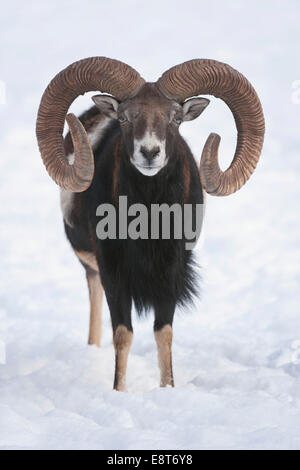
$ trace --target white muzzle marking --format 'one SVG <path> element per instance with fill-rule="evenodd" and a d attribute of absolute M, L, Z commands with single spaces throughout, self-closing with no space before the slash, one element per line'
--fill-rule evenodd
<path fill-rule="evenodd" d="M 130 160 L 132 164 L 136 167 L 139 172 L 146 176 L 154 176 L 166 165 L 167 161 L 165 147 L 165 140 L 162 141 L 158 139 L 154 132 L 151 134 L 147 131 L 142 139 L 134 139 L 134 150 L 133 155 Z M 148 150 L 155 148 L 159 148 L 159 151 L 155 157 L 149 162 L 145 157 L 141 151 L 142 146 L 143 147 Z"/>

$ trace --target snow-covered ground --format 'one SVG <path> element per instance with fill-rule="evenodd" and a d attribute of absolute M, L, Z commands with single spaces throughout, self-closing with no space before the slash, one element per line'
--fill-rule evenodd
<path fill-rule="evenodd" d="M 300 80 L 299 59 L 299 1 L 257 0 L 250 2 L 230 1 L 134 1 L 11 1 L 1 6 L 0 30 L 1 56 L 0 80 L 6 84 L 6 104 L 0 104 L 0 221 L 0 363 L 5 343 L 6 364 L 0 364 L 0 449 L 263 449 L 300 449 L 300 224 L 299 220 L 300 188 L 299 129 L 300 107 L 295 81 Z M 264 151 L 254 176 L 242 190 L 228 198 L 208 198 L 203 237 L 196 250 L 202 269 L 202 298 L 190 312 L 178 312 L 174 326 L 174 362 L 176 389 L 159 389 L 152 318 L 134 322 L 135 335 L 128 370 L 128 393 L 112 392 L 113 352 L 108 310 L 105 305 L 103 349 L 87 346 L 88 300 L 84 274 L 64 237 L 57 188 L 44 170 L 36 146 L 34 131 L 35 116 L 41 94 L 48 81 L 55 73 L 74 60 L 93 55 L 104 55 L 122 60 L 132 65 L 147 79 L 154 80 L 168 67 L 194 57 L 210 57 L 227 62 L 245 74 L 255 86 L 264 106 L 267 128 Z M 208 132 L 215 131 L 222 135 L 222 166 L 227 165 L 234 150 L 235 133 L 233 120 L 225 105 L 215 99 L 199 119 L 181 128 L 198 159 Z M 72 108 L 79 111 L 89 106 L 89 98 L 83 97 Z"/>

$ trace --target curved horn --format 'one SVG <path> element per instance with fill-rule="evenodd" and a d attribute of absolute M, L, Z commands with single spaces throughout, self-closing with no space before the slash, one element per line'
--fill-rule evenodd
<path fill-rule="evenodd" d="M 217 134 L 210 134 L 203 149 L 200 165 L 200 177 L 205 190 L 212 195 L 221 196 L 230 195 L 242 187 L 250 177 L 256 167 L 262 148 L 265 128 L 263 112 L 259 99 L 253 87 L 243 75 L 228 65 L 217 61 L 206 59 L 195 59 L 176 66 L 165 72 L 157 82 L 158 87 L 168 98 L 173 99 L 181 103 L 189 97 L 201 94 L 210 94 L 225 101 L 231 110 L 234 116 L 238 133 L 235 155 L 229 168 L 224 172 L 220 169 L 218 161 L 218 150 L 220 138 Z"/>
<path fill-rule="evenodd" d="M 93 153 L 86 133 L 80 121 L 72 114 L 67 115 L 67 120 L 73 141 L 75 158 L 74 164 L 70 164 L 65 155 L 63 143 L 63 129 L 67 112 L 71 104 L 79 95 L 89 91 L 101 91 L 111 94 L 121 101 L 135 94 L 142 85 L 144 81 L 134 69 L 122 62 L 104 57 L 93 57 L 81 60 L 70 65 L 55 76 L 46 89 L 42 97 L 37 117 L 36 132 L 40 152 L 44 163 L 49 174 L 59 186 L 77 193 L 86 190 L 91 183 L 94 171 L 94 162 Z"/>

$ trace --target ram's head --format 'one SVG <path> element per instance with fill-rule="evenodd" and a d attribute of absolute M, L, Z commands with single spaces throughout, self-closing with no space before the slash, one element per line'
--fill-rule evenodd
<path fill-rule="evenodd" d="M 138 170 L 145 174 L 154 175 L 167 163 L 173 136 L 178 132 L 178 127 L 182 121 L 194 119 L 204 110 L 209 101 L 204 98 L 191 98 L 200 95 L 212 95 L 222 99 L 230 108 L 234 116 L 238 133 L 236 150 L 231 164 L 225 172 L 220 169 L 218 161 L 218 150 L 220 138 L 217 134 L 210 134 L 204 146 L 200 164 L 200 176 L 203 187 L 208 193 L 219 196 L 229 195 L 238 190 L 248 180 L 255 168 L 262 149 L 264 134 L 264 120 L 262 108 L 255 90 L 244 76 L 226 64 L 206 59 L 195 59 L 176 66 L 167 71 L 153 84 L 146 83 L 135 70 L 122 62 L 102 57 L 94 57 L 75 62 L 61 72 L 51 81 L 42 98 L 39 110 L 36 129 L 39 146 L 44 163 L 51 177 L 62 187 L 77 192 L 86 190 L 91 183 L 94 172 L 94 162 L 92 150 L 86 133 L 80 121 L 72 114 L 67 114 L 70 105 L 79 95 L 89 91 L 99 91 L 110 95 L 95 96 L 94 101 L 101 111 L 120 121 L 123 135 L 131 160 Z M 68 122 L 74 145 L 75 161 L 71 165 L 64 154 L 63 139 L 63 130 L 65 118 Z"/>

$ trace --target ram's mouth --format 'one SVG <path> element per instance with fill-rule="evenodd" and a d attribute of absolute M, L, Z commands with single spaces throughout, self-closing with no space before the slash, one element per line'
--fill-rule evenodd
<path fill-rule="evenodd" d="M 135 167 L 138 172 L 146 176 L 155 176 L 163 167 L 163 165 L 155 165 L 157 166 L 151 165 L 145 165 L 137 163 L 131 160 L 132 165 Z"/>
<path fill-rule="evenodd" d="M 135 166 L 138 166 L 136 167 L 141 168 L 151 170 L 161 169 L 163 167 L 159 166 L 145 165 L 137 164 L 136 162 Z"/>

